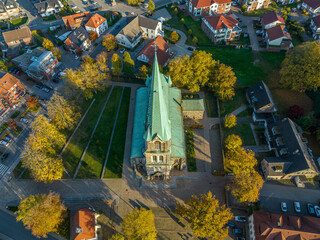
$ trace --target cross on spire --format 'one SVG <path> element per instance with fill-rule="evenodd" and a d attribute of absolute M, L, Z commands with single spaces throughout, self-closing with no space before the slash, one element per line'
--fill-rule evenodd
<path fill-rule="evenodd" d="M 155 51 L 155 56 L 157 52 L 157 47 L 158 47 L 156 43 L 156 39 L 155 38 L 154 44 L 151 46 L 153 46 Z"/>

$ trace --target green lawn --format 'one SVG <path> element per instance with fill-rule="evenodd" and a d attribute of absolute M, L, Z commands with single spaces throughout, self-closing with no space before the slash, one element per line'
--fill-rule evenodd
<path fill-rule="evenodd" d="M 225 117 L 225 115 L 230 114 L 230 113 L 238 108 L 243 105 L 247 105 L 248 104 L 245 96 L 245 90 L 243 89 L 237 89 L 235 93 L 235 95 L 232 100 L 224 102 L 220 102 L 220 111 L 221 117 Z"/>
<path fill-rule="evenodd" d="M 248 12 L 245 13 L 246 16 L 252 16 L 261 17 L 262 15 L 271 11 L 274 11 L 278 9 L 278 6 L 274 7 L 270 6 L 270 7 L 264 9 L 260 9 Z"/>
<path fill-rule="evenodd" d="M 20 26 L 26 23 L 28 19 L 28 17 L 22 17 L 24 18 L 20 18 L 11 20 L 11 24 L 16 27 Z"/>
<path fill-rule="evenodd" d="M 217 100 L 212 91 L 206 90 L 205 93 L 205 99 L 207 115 L 209 117 L 218 117 Z"/>
<path fill-rule="evenodd" d="M 68 146 L 65 150 L 62 156 L 63 162 L 66 169 L 70 176 L 72 177 L 75 171 L 78 164 L 83 151 L 86 146 L 93 129 L 96 123 L 98 117 L 107 98 L 110 88 L 107 88 L 106 91 L 98 93 L 95 97 L 96 100 L 87 114 L 82 123 L 77 130 L 73 137 Z"/>
<path fill-rule="evenodd" d="M 235 134 L 240 136 L 243 142 L 243 146 L 247 146 L 256 145 L 251 127 L 249 123 L 247 124 L 239 124 L 236 126 L 232 128 L 223 128 L 223 131 L 224 139 L 226 139 L 228 135 Z"/>
<path fill-rule="evenodd" d="M 122 174 L 122 170 L 123 164 L 124 154 L 126 139 L 126 135 L 128 115 L 130 103 L 130 99 L 131 89 L 125 87 L 122 100 L 116 125 L 116 130 L 114 133 L 109 155 L 105 171 L 104 178 L 121 178 Z"/>
<path fill-rule="evenodd" d="M 115 87 L 112 91 L 111 95 L 104 111 L 101 118 L 96 130 L 93 136 L 89 147 L 83 159 L 81 166 L 77 175 L 77 178 L 100 178 L 101 173 L 107 152 L 114 123 L 122 91 L 122 87 Z M 96 122 L 99 115 L 98 115 L 95 120 Z"/>

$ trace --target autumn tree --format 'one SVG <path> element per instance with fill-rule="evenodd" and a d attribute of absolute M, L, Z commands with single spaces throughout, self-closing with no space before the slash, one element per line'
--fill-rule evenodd
<path fill-rule="evenodd" d="M 227 128 L 231 128 L 236 126 L 237 124 L 237 117 L 233 114 L 231 114 L 225 118 L 224 121 L 224 126 Z"/>
<path fill-rule="evenodd" d="M 16 129 L 17 128 L 17 124 L 15 120 L 14 119 L 10 119 L 8 122 L 8 127 L 12 129 Z"/>
<path fill-rule="evenodd" d="M 148 5 L 148 9 L 151 13 L 152 12 L 155 10 L 155 5 L 153 1 L 151 0 L 149 0 Z"/>
<path fill-rule="evenodd" d="M 188 35 L 192 35 L 192 29 L 188 29 Z"/>
<path fill-rule="evenodd" d="M 209 237 L 209 238 L 217 240 L 221 240 L 225 239 L 228 235 L 228 228 L 224 226 L 226 226 L 227 222 L 233 218 L 233 216 L 230 209 L 224 206 L 226 205 L 220 206 L 218 200 L 217 201 L 210 191 L 206 194 L 201 194 L 200 197 L 194 195 L 188 200 L 184 200 L 185 205 L 179 204 L 175 211 L 181 217 L 186 219 L 190 224 L 193 233 L 196 237 L 203 238 Z"/>
<path fill-rule="evenodd" d="M 80 117 L 80 114 L 76 106 L 75 106 L 64 98 L 64 97 L 58 94 L 54 94 L 50 99 L 47 106 L 48 115 L 52 120 L 54 125 L 59 129 L 72 128 L 78 121 Z"/>
<path fill-rule="evenodd" d="M 110 34 L 106 34 L 108 35 L 104 36 L 102 44 L 106 49 L 110 51 L 115 49 L 117 45 L 117 43 L 114 35 Z"/>
<path fill-rule="evenodd" d="M 172 31 L 170 37 L 170 41 L 174 43 L 176 43 L 179 39 L 179 35 L 176 31 Z"/>
<path fill-rule="evenodd" d="M 123 70 L 125 75 L 129 77 L 133 77 L 134 75 L 134 68 L 135 64 L 130 55 L 126 50 L 123 55 Z"/>
<path fill-rule="evenodd" d="M 140 5 L 138 4 L 144 0 L 126 0 L 129 5 L 131 5 L 135 6 Z"/>
<path fill-rule="evenodd" d="M 196 44 L 198 43 L 198 38 L 194 36 L 192 40 L 193 43 Z"/>
<path fill-rule="evenodd" d="M 61 49 L 57 47 L 53 47 L 52 52 L 53 55 L 60 61 L 61 61 L 62 53 Z"/>
<path fill-rule="evenodd" d="M 94 41 L 98 38 L 98 34 L 94 31 L 91 31 L 89 34 L 89 39 L 90 41 Z"/>
<path fill-rule="evenodd" d="M 185 24 L 185 20 L 186 19 L 182 18 L 180 20 L 182 24 Z"/>
<path fill-rule="evenodd" d="M 28 96 L 26 104 L 29 108 L 35 108 L 38 104 L 38 98 L 36 98 L 32 96 Z"/>
<path fill-rule="evenodd" d="M 243 148 L 239 146 L 239 142 L 237 142 L 237 144 L 236 148 L 229 148 L 229 149 L 226 147 L 228 150 L 225 155 L 225 162 L 227 166 L 231 169 L 234 174 L 238 174 L 240 172 L 252 172 L 257 164 L 257 159 L 256 159 L 253 151 L 249 150 L 248 151 Z"/>
<path fill-rule="evenodd" d="M 145 80 L 147 78 L 148 74 L 148 69 L 146 65 L 142 65 L 139 69 L 139 74 L 140 78 L 141 78 Z"/>
<path fill-rule="evenodd" d="M 53 43 L 48 39 L 46 38 L 45 37 L 42 43 L 42 45 L 46 50 L 51 51 L 54 47 Z"/>
<path fill-rule="evenodd" d="M 242 146 L 242 138 L 241 140 L 240 136 L 233 134 L 229 135 L 228 136 L 226 139 L 224 145 L 225 143 L 225 148 L 229 151 L 234 151 L 238 150 L 238 148 Z"/>
<path fill-rule="evenodd" d="M 235 73 L 233 71 L 231 67 L 224 65 L 226 64 L 217 63 L 213 68 L 212 72 L 212 76 L 208 82 L 208 86 L 216 95 L 221 101 L 231 100 L 232 98 L 235 94 L 234 88 L 236 81 Z"/>
<path fill-rule="evenodd" d="M 17 220 L 22 222 L 26 228 L 31 230 L 33 235 L 37 237 L 47 237 L 48 232 L 57 232 L 59 225 L 64 221 L 63 216 L 66 211 L 66 207 L 62 204 L 60 196 L 56 193 L 51 193 L 47 195 L 43 194 L 31 195 L 20 201 L 18 208 L 17 215 Z"/>
<path fill-rule="evenodd" d="M 120 235 L 122 234 L 117 233 L 115 234 L 113 234 L 111 240 L 125 240 L 124 236 Z"/>
<path fill-rule="evenodd" d="M 259 193 L 262 187 L 264 182 L 261 176 L 257 171 L 253 170 L 248 172 L 244 171 L 240 171 L 239 173 L 235 174 L 235 179 L 234 177 L 233 183 L 230 188 L 231 188 L 232 195 L 241 203 L 246 203 L 257 202 L 259 199 Z"/>
<path fill-rule="evenodd" d="M 127 239 L 136 240 L 155 240 L 157 235 L 154 220 L 154 215 L 151 210 L 147 210 L 143 208 L 137 208 L 124 217 L 122 224 L 122 231 Z"/>
<path fill-rule="evenodd" d="M 295 91 L 304 92 L 307 90 L 311 90 L 316 91 L 320 86 L 320 46 L 315 42 L 306 42 L 288 51 L 287 51 L 285 59 L 283 60 L 280 73 L 281 77 L 280 83 L 285 87 L 289 87 Z"/>
<path fill-rule="evenodd" d="M 112 73 L 115 75 L 119 75 L 117 76 L 121 75 L 122 71 L 122 62 L 120 56 L 118 54 L 114 53 L 111 60 L 112 62 Z"/>

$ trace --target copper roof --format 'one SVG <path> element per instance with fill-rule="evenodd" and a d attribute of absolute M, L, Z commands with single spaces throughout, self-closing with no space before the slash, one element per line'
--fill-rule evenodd
<path fill-rule="evenodd" d="M 149 60 L 148 64 L 153 65 L 155 50 L 154 46 L 156 43 L 157 47 L 157 53 L 158 63 L 162 66 L 164 66 L 167 61 L 168 61 L 170 57 L 170 53 L 166 51 L 169 49 L 169 46 L 165 40 L 159 35 L 155 40 L 151 40 L 139 53 L 137 56 L 137 57 L 143 54 L 149 59 Z"/>
<path fill-rule="evenodd" d="M 9 42 L 21 40 L 28 38 L 31 38 L 32 36 L 30 29 L 27 27 L 23 27 L 23 28 L 10 31 L 2 33 L 5 41 L 7 43 L 11 43 Z"/>
<path fill-rule="evenodd" d="M 205 20 L 211 25 L 213 29 L 218 30 L 227 28 L 231 29 L 235 27 L 239 22 L 233 17 L 230 15 L 222 15 L 218 16 L 218 15 L 216 16 L 209 16 L 205 17 Z"/>
<path fill-rule="evenodd" d="M 76 212 L 72 219 L 72 226 L 71 231 L 72 231 L 71 235 L 72 235 L 71 239 L 74 240 L 91 239 L 96 237 L 95 224 L 95 213 L 86 207 L 85 209 L 81 209 Z"/>
<path fill-rule="evenodd" d="M 320 219 L 313 217 L 307 217 L 303 216 L 301 217 L 293 216 L 282 214 L 274 214 L 267 212 L 260 211 L 253 213 L 254 231 L 255 229 L 256 240 L 291 240 L 303 239 L 304 240 L 315 240 L 320 239 Z"/>
<path fill-rule="evenodd" d="M 100 15 L 98 14 L 94 14 L 89 20 L 86 24 L 85 26 L 91 27 L 94 28 L 98 28 L 102 23 L 106 21 L 106 19 Z"/>

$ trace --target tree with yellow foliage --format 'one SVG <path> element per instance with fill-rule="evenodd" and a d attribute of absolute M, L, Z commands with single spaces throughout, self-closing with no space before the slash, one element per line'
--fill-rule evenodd
<path fill-rule="evenodd" d="M 42 45 L 46 50 L 51 51 L 54 47 L 53 43 L 48 39 L 46 38 L 45 37 L 42 43 Z"/>
<path fill-rule="evenodd" d="M 52 54 L 60 61 L 61 61 L 62 52 L 60 48 L 56 47 L 55 46 L 52 50 Z"/>
<path fill-rule="evenodd" d="M 62 204 L 60 196 L 56 193 L 51 193 L 47 195 L 43 194 L 31 195 L 24 199 L 20 201 L 18 208 L 17 215 L 17 220 L 22 222 L 26 228 L 31 230 L 33 235 L 37 237 L 47 237 L 48 232 L 57 232 L 59 225 L 64 221 L 63 217 L 66 211 L 66 207 Z"/>
<path fill-rule="evenodd" d="M 102 44 L 106 49 L 110 51 L 115 49 L 115 48 L 117 45 L 117 43 L 114 35 L 110 34 L 106 34 L 108 35 L 104 36 Z"/>
<path fill-rule="evenodd" d="M 35 108 L 38 104 L 38 98 L 32 97 L 33 96 L 28 96 L 26 104 L 29 108 Z"/>
<path fill-rule="evenodd" d="M 139 69 L 139 76 L 143 79 L 145 80 L 147 78 L 148 74 L 148 69 L 146 65 L 142 65 Z"/>
<path fill-rule="evenodd" d="M 176 31 L 172 31 L 174 32 L 171 32 L 170 39 L 171 42 L 176 43 L 179 39 L 179 35 Z"/>
<path fill-rule="evenodd" d="M 236 126 L 237 124 L 237 117 L 233 114 L 231 114 L 225 118 L 224 122 L 224 126 L 227 128 L 231 128 Z"/>
<path fill-rule="evenodd" d="M 236 174 L 240 172 L 252 172 L 257 164 L 257 159 L 256 159 L 253 151 L 249 150 L 248 151 L 243 148 L 239 146 L 235 147 L 237 148 L 230 149 L 226 152 L 225 157 L 225 164 L 231 168 L 233 173 Z"/>
<path fill-rule="evenodd" d="M 218 200 L 217 201 L 210 191 L 206 194 L 201 194 L 200 197 L 193 195 L 191 196 L 190 200 L 184 200 L 185 205 L 179 204 L 175 211 L 179 216 L 186 219 L 190 224 L 193 233 L 196 237 L 203 238 L 209 238 L 217 240 L 221 240 L 225 239 L 228 235 L 228 227 L 225 227 L 228 221 L 232 219 L 233 215 L 230 209 L 225 207 L 225 205 L 220 206 Z"/>
<path fill-rule="evenodd" d="M 155 240 L 157 235 L 157 234 L 154 221 L 154 215 L 151 210 L 147 210 L 143 208 L 137 208 L 123 218 L 124 219 L 121 225 L 122 225 L 122 230 L 126 238 L 126 239 L 135 240 Z"/>
<path fill-rule="evenodd" d="M 237 151 L 240 146 L 241 148 L 242 144 L 242 140 L 240 136 L 233 134 L 230 135 L 226 138 L 224 144 L 225 142 L 225 148 L 229 151 Z"/>

